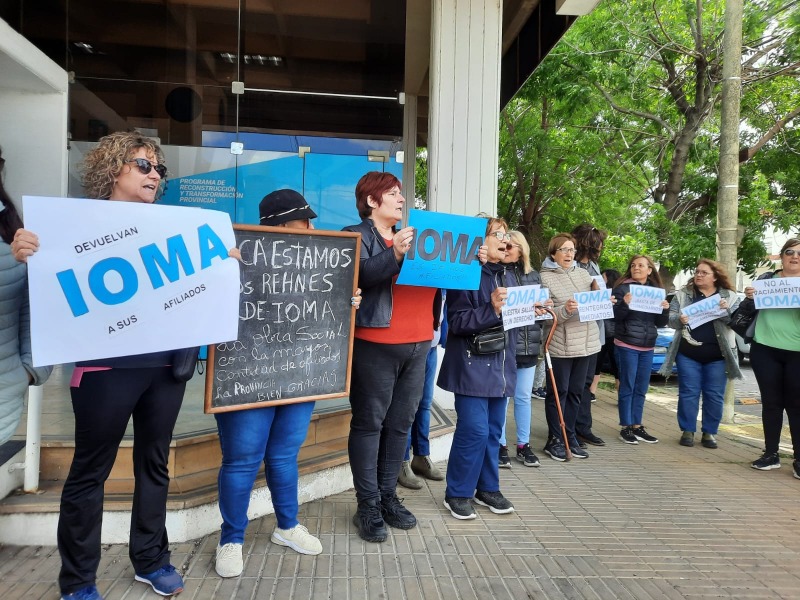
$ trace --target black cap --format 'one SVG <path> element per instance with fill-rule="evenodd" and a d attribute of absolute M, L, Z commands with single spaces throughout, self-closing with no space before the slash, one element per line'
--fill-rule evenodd
<path fill-rule="evenodd" d="M 289 221 L 307 219 L 313 219 L 317 217 L 316 213 L 312 210 L 303 196 L 299 193 L 290 189 L 280 189 L 272 192 L 264 197 L 259 205 L 260 225 L 277 226 Z"/>

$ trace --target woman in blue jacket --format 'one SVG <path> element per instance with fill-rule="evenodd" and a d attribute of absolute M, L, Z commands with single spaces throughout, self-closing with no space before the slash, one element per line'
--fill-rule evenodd
<path fill-rule="evenodd" d="M 444 504 L 456 519 L 472 519 L 476 517 L 472 500 L 498 514 L 513 513 L 514 507 L 499 490 L 499 470 L 498 465 L 499 441 L 504 422 L 507 397 L 514 393 L 516 380 L 515 352 L 517 333 L 515 329 L 506 332 L 504 348 L 490 354 L 476 354 L 470 340 L 474 335 L 502 325 L 501 309 L 507 297 L 507 287 L 515 285 L 514 277 L 500 261 L 505 258 L 510 237 L 505 220 L 493 218 L 488 221 L 486 232 L 487 262 L 482 268 L 479 290 L 450 290 L 447 296 L 448 340 L 437 384 L 442 388 L 454 393 L 457 421 L 446 474 L 447 483 Z"/>
<path fill-rule="evenodd" d="M 636 444 L 640 441 L 648 443 L 657 443 L 658 439 L 647 432 L 642 424 L 644 402 L 649 386 L 657 329 L 667 325 L 669 314 L 669 304 L 665 299 L 661 304 L 662 312 L 658 314 L 634 310 L 629 307 L 632 298 L 630 285 L 645 285 L 663 288 L 657 269 L 649 256 L 635 255 L 630 260 L 626 272 L 615 285 L 613 295 L 616 299 L 614 306 L 615 330 L 615 350 L 620 382 L 618 397 L 618 404 L 621 429 L 620 439 L 627 444 Z"/>

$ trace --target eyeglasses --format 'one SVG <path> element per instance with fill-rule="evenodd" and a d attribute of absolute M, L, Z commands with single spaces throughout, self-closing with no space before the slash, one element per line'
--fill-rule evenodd
<path fill-rule="evenodd" d="M 708 276 L 713 275 L 713 272 L 708 271 L 704 271 L 696 270 L 694 273 L 695 276 Z"/>
<path fill-rule="evenodd" d="M 800 256 L 800 250 L 788 249 L 784 251 L 784 255 L 789 256 L 796 256 L 794 255 Z"/>
<path fill-rule="evenodd" d="M 561 252 L 565 254 L 575 254 L 577 249 L 573 248 L 562 247 L 557 249 L 558 252 Z"/>
<path fill-rule="evenodd" d="M 167 167 L 163 164 L 153 164 L 148 160 L 141 158 L 133 158 L 135 159 L 126 160 L 125 163 L 135 163 L 137 166 L 141 174 L 146 175 L 150 173 L 153 168 L 162 180 L 165 178 L 167 173 Z"/>
<path fill-rule="evenodd" d="M 500 231 L 495 231 L 488 235 L 492 236 L 501 241 L 507 241 L 511 239 L 511 237 L 509 233 L 504 233 Z"/>

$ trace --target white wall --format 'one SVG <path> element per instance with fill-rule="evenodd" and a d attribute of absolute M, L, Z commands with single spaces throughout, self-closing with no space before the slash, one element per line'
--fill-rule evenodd
<path fill-rule="evenodd" d="M 0 144 L 5 159 L 4 184 L 12 198 L 19 204 L 23 195 L 66 195 L 67 169 L 67 103 L 68 77 L 67 73 L 0 19 L 0 132 Z"/>

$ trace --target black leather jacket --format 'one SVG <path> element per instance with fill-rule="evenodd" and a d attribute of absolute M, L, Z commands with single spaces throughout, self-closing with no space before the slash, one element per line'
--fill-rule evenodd
<path fill-rule="evenodd" d="M 392 316 L 393 302 L 392 285 L 394 276 L 399 273 L 401 264 L 397 262 L 392 248 L 387 248 L 382 237 L 375 228 L 372 219 L 366 217 L 361 223 L 345 227 L 343 231 L 357 232 L 361 234 L 361 243 L 358 284 L 362 291 L 362 300 L 359 309 L 356 313 L 356 326 L 369 328 L 389 327 Z M 434 330 L 439 328 L 442 302 L 441 291 L 437 290 L 433 304 Z"/>

